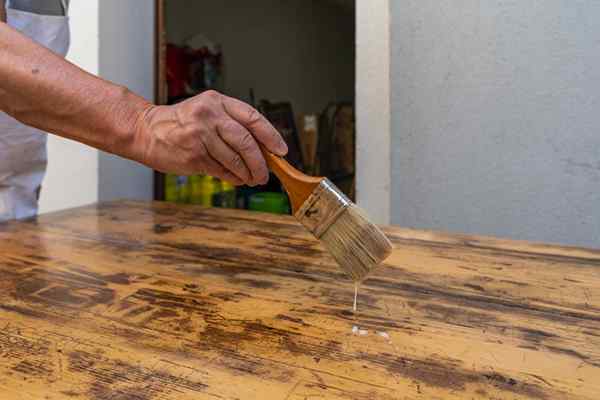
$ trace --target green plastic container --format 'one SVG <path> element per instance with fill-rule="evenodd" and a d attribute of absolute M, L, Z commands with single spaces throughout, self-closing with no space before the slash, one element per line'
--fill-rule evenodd
<path fill-rule="evenodd" d="M 270 192 L 260 192 L 262 193 L 257 193 L 250 196 L 248 210 L 279 214 L 290 214 L 290 208 L 288 199 L 286 195 L 282 193 Z"/>

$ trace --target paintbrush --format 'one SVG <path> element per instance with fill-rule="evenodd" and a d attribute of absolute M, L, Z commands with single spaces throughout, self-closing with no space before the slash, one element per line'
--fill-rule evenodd
<path fill-rule="evenodd" d="M 391 243 L 379 228 L 369 221 L 364 212 L 354 204 L 327 178 L 308 176 L 294 168 L 284 159 L 269 152 L 261 147 L 270 170 L 279 178 L 289 197 L 293 214 L 325 247 L 345 272 L 355 281 L 361 281 L 369 274 L 372 269 L 388 257 L 392 249 Z"/>

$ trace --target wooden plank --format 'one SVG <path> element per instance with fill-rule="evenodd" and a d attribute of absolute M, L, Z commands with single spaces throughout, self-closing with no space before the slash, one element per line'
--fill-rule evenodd
<path fill-rule="evenodd" d="M 0 399 L 329 399 L 597 399 L 600 391 L 600 251 L 391 228 L 386 228 L 395 246 L 394 255 L 361 286 L 358 313 L 352 313 L 353 284 L 348 281 L 321 246 L 290 217 L 159 203 L 120 202 L 102 204 L 44 216 L 32 221 L 0 225 Z"/>

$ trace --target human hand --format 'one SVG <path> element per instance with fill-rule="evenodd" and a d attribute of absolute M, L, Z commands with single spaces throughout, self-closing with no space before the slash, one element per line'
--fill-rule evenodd
<path fill-rule="evenodd" d="M 243 102 L 214 91 L 207 91 L 195 97 L 171 106 L 150 106 L 143 112 L 138 121 L 135 143 L 141 162 L 159 171 L 187 175 L 205 173 L 225 180 L 237 185 L 246 184 L 252 186 L 266 183 L 268 179 L 268 169 L 258 143 L 276 155 L 284 156 L 287 152 L 287 146 L 277 130 L 255 109 Z"/>

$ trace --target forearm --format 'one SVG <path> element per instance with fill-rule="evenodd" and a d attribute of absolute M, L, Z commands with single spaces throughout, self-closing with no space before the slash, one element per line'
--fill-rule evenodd
<path fill-rule="evenodd" d="M 117 154 L 141 161 L 144 146 L 136 142 L 136 126 L 141 116 L 151 105 L 140 97 L 123 88 L 89 74 L 27 38 L 5 24 L 0 23 L 0 109 L 25 124 Z"/>
<path fill-rule="evenodd" d="M 239 184 L 257 185 L 266 183 L 268 178 L 267 167 L 259 145 L 280 156 L 286 155 L 287 146 L 278 132 L 260 113 L 245 103 L 212 91 L 208 91 L 178 104 L 170 106 L 154 106 L 128 90 L 91 75 L 28 39 L 5 24 L 0 22 L 0 109 L 26 124 L 142 163 L 160 171 L 187 175 L 205 173 Z"/>

